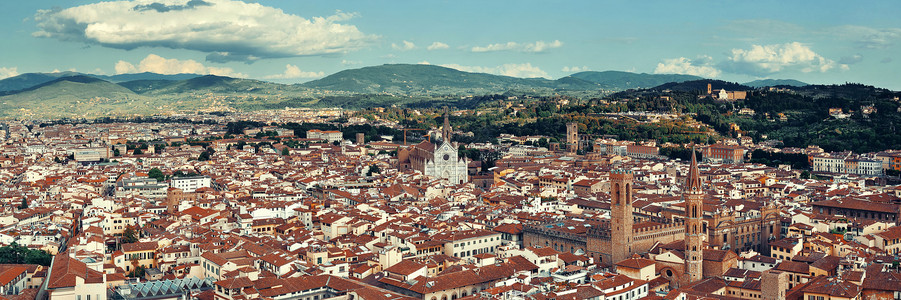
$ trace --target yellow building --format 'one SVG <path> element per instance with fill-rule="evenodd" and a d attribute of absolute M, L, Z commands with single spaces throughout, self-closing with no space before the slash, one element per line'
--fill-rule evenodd
<path fill-rule="evenodd" d="M 148 268 L 157 268 L 156 253 L 158 246 L 158 242 L 137 242 L 135 243 L 122 244 L 122 252 L 124 256 L 124 268 L 126 272 L 130 272 L 139 267 Z"/>

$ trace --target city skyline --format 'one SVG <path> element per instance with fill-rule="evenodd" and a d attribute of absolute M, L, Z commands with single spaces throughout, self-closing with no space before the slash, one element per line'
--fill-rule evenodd
<path fill-rule="evenodd" d="M 633 3 L 629 2 L 393 2 L 391 6 L 360 1 L 322 2 L 259 1 L 251 3 L 227 0 L 176 0 L 168 1 L 45 1 L 4 3 L 3 56 L 0 60 L 0 79 L 30 72 L 74 71 L 108 75 L 139 72 L 212 74 L 289 83 L 305 82 L 346 69 L 393 63 L 425 63 L 469 71 L 521 77 L 559 78 L 581 71 L 619 70 L 641 73 L 677 73 L 738 82 L 764 78 L 791 79 L 824 84 L 856 82 L 899 90 L 901 86 L 893 76 L 901 33 L 901 21 L 892 16 L 901 4 L 887 1 L 860 4 L 830 1 L 813 6 L 805 3 L 710 1 Z"/>

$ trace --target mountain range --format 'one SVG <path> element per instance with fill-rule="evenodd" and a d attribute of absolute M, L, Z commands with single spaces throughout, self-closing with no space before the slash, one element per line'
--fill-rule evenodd
<path fill-rule="evenodd" d="M 235 110 L 279 107 L 285 104 L 306 106 L 347 105 L 347 98 L 333 103 L 321 100 L 336 96 L 349 96 L 359 94 L 372 94 L 389 96 L 426 97 L 502 94 L 510 92 L 542 95 L 569 94 L 601 95 L 623 90 L 655 87 L 674 82 L 690 82 L 704 79 L 696 76 L 669 74 L 642 74 L 617 71 L 581 72 L 554 80 L 542 78 L 523 78 L 461 71 L 440 66 L 419 64 L 389 64 L 341 71 L 323 78 L 299 84 L 285 84 L 210 75 L 186 74 L 167 75 L 152 73 L 123 74 L 109 76 L 68 72 L 46 73 L 28 73 L 0 80 L 0 114 L 9 117 L 92 117 L 116 114 L 148 114 L 194 110 Z M 805 85 L 801 82 L 789 80 L 751 82 L 748 86 L 775 85 Z"/>

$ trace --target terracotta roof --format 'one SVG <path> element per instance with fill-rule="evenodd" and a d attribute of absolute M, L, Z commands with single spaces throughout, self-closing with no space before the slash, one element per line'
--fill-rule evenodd
<path fill-rule="evenodd" d="M 628 268 L 636 269 L 640 269 L 645 267 L 654 265 L 656 263 L 653 261 L 648 259 L 638 258 L 630 258 L 632 259 L 627 259 L 620 262 L 616 264 L 617 268 L 621 267 Z"/>
<path fill-rule="evenodd" d="M 511 234 L 514 235 L 522 234 L 523 230 L 523 225 L 521 224 L 517 224 L 507 223 L 498 226 L 494 228 L 494 231 Z"/>
<path fill-rule="evenodd" d="M 403 260 L 395 264 L 385 270 L 386 272 L 393 273 L 405 276 L 409 275 L 425 267 L 425 265 L 415 262 L 411 260 Z"/>
<path fill-rule="evenodd" d="M 52 289 L 72 287 L 76 286 L 77 278 L 82 278 L 85 283 L 104 283 L 103 274 L 97 271 L 87 268 L 86 264 L 76 259 L 70 258 L 68 252 L 57 254 L 54 259 L 47 283 L 47 288 Z"/>
<path fill-rule="evenodd" d="M 533 247 L 527 247 L 526 249 L 532 252 L 538 256 L 541 257 L 549 256 L 558 255 L 561 253 L 557 251 L 550 247 L 543 247 L 539 248 Z"/>
<path fill-rule="evenodd" d="M 805 274 L 805 275 L 809 274 L 809 265 L 805 263 L 790 261 L 783 261 L 774 268 L 777 270 L 790 272 L 800 274 Z"/>
<path fill-rule="evenodd" d="M 151 251 L 156 250 L 158 246 L 158 242 L 138 242 L 134 243 L 121 244 L 122 251 L 126 253 L 130 252 L 147 251 Z"/>
<path fill-rule="evenodd" d="M 810 293 L 825 294 L 833 297 L 850 298 L 857 298 L 861 292 L 861 287 L 849 281 L 837 278 L 832 278 L 824 276 L 818 276 L 801 289 L 806 293 Z"/>
<path fill-rule="evenodd" d="M 898 213 L 898 205 L 886 203 L 879 203 L 849 198 L 842 199 L 836 199 L 819 201 L 811 203 L 812 206 L 819 206 L 849 209 L 881 212 L 890 213 Z"/>
<path fill-rule="evenodd" d="M 4 286 L 8 284 L 21 274 L 28 271 L 29 268 L 24 266 L 14 266 L 8 267 L 4 266 L 0 266 L 0 282 L 0 286 Z"/>
<path fill-rule="evenodd" d="M 491 265 L 471 270 L 467 270 L 445 274 L 430 278 L 418 277 L 412 280 L 402 281 L 388 277 L 380 278 L 379 282 L 399 288 L 412 291 L 421 294 L 427 294 L 433 292 L 487 283 L 512 276 L 515 270 L 506 264 L 500 265 Z"/>

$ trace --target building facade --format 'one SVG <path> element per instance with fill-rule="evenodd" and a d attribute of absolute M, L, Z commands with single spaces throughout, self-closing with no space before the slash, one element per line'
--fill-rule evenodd
<path fill-rule="evenodd" d="M 744 162 L 745 150 L 743 147 L 737 145 L 719 144 L 715 144 L 707 147 L 703 148 L 703 158 L 705 162 L 712 162 L 733 164 Z"/>
<path fill-rule="evenodd" d="M 469 160 L 465 157 L 459 157 L 458 148 L 456 143 L 451 142 L 452 132 L 448 118 L 448 113 L 445 111 L 445 118 L 440 135 L 445 138 L 436 145 L 429 141 L 424 141 L 416 145 L 402 148 L 398 150 L 398 169 L 402 171 L 409 170 L 421 171 L 424 175 L 445 179 L 452 184 L 460 184 L 469 182 L 468 167 Z"/>

